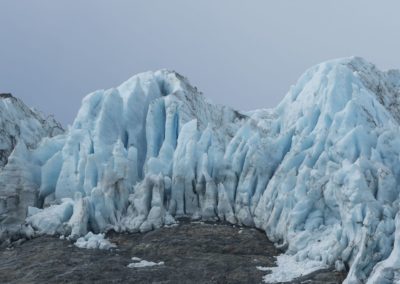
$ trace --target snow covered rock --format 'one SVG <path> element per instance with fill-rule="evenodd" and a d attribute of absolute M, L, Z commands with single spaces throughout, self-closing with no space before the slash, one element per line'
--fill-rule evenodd
<path fill-rule="evenodd" d="M 394 221 L 399 211 L 400 157 L 400 101 L 400 71 L 381 72 L 373 65 L 360 58 L 352 57 L 322 63 L 307 70 L 276 108 L 241 113 L 226 107 L 211 104 L 179 74 L 164 70 L 136 75 L 117 88 L 94 92 L 86 97 L 72 127 L 63 135 L 44 140 L 35 150 L 17 146 L 10 158 L 10 167 L 21 172 L 18 176 L 18 188 L 37 196 L 39 211 L 27 218 L 27 222 L 38 231 L 51 234 L 58 232 L 76 238 L 89 232 L 100 233 L 112 229 L 118 231 L 142 232 L 173 224 L 176 216 L 189 216 L 195 220 L 223 220 L 231 223 L 262 228 L 271 239 L 287 250 L 284 256 L 314 269 L 317 262 L 321 267 L 334 266 L 338 269 L 350 268 L 346 283 L 361 283 L 378 279 L 394 280 L 397 276 L 397 250 L 393 249 L 398 222 Z M 8 179 L 0 176 L 0 181 Z"/>

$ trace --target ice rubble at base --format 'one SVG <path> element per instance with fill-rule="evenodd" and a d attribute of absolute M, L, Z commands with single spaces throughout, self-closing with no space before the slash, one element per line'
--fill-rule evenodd
<path fill-rule="evenodd" d="M 65 135 L 43 140 L 39 147 L 32 151 L 18 145 L 0 176 L 0 182 L 17 191 L 28 187 L 36 189 L 23 204 L 10 209 L 8 213 L 18 219 L 25 219 L 26 204 L 44 209 L 30 210 L 27 222 L 40 233 L 61 234 L 76 239 L 90 232 L 99 233 L 112 229 L 118 231 L 143 232 L 174 223 L 177 216 L 190 216 L 195 220 L 224 220 L 231 223 L 262 228 L 270 239 L 286 250 L 286 255 L 300 262 L 316 262 L 339 269 L 350 266 L 346 283 L 382 283 L 398 277 L 398 243 L 395 232 L 400 228 L 395 218 L 399 211 L 400 100 L 400 71 L 382 72 L 360 58 L 347 58 L 323 63 L 309 69 L 291 89 L 284 99 L 276 108 L 240 113 L 228 108 L 211 104 L 179 74 L 165 70 L 140 74 L 114 89 L 94 92 L 86 97 L 75 121 Z M 6 169 L 18 169 L 23 174 L 16 176 Z"/>
<path fill-rule="evenodd" d="M 104 233 L 94 234 L 90 232 L 85 235 L 85 236 L 81 237 L 76 240 L 75 245 L 76 246 L 80 248 L 93 249 L 102 249 L 106 250 L 114 248 L 118 247 L 117 246 L 109 241 L 110 240 L 106 239 Z"/>

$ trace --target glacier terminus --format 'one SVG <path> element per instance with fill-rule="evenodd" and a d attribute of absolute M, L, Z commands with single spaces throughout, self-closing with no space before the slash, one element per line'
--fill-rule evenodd
<path fill-rule="evenodd" d="M 55 121 L 25 107 L 18 99 L 7 96 L 0 98 L 0 118 L 2 135 L 0 139 L 0 240 L 16 234 L 30 236 L 45 234 L 62 236 L 78 242 L 82 247 L 96 246 L 95 240 L 88 245 L 89 237 L 101 240 L 104 233 L 111 230 L 118 232 L 144 232 L 175 224 L 178 217 L 188 217 L 193 220 L 218 221 L 261 229 L 285 253 L 278 258 L 278 267 L 264 278 L 265 282 L 287 281 L 285 271 L 299 265 L 310 272 L 327 266 L 348 271 L 345 283 L 400 283 L 400 70 L 379 71 L 374 65 L 359 57 L 351 57 L 324 62 L 308 69 L 275 108 L 244 112 L 211 103 L 181 75 L 173 71 L 162 70 L 137 74 L 116 88 L 96 91 L 86 96 L 73 124 L 64 130 Z"/>

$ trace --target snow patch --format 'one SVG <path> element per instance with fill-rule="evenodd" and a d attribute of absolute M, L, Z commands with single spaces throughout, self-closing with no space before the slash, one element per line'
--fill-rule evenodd
<path fill-rule="evenodd" d="M 284 254 L 277 256 L 277 267 L 265 267 L 257 266 L 256 268 L 261 271 L 271 271 L 271 273 L 264 276 L 263 281 L 267 283 L 289 282 L 299 277 L 307 275 L 311 273 L 319 270 L 328 268 L 328 266 L 322 262 L 310 260 L 306 259 L 302 261 L 297 261 L 295 256 L 291 256 Z"/>
<path fill-rule="evenodd" d="M 134 261 L 134 262 L 127 265 L 128 268 L 140 268 L 149 267 L 165 265 L 163 261 L 157 262 L 147 261 L 137 257 L 132 257 L 132 261 Z"/>

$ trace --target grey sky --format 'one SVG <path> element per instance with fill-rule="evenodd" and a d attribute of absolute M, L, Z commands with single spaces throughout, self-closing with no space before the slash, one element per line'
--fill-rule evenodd
<path fill-rule="evenodd" d="M 400 1 L 241 1 L 225 0 L 179 1 L 63 0 L 0 0 L 0 92 L 11 92 L 29 104 L 47 113 L 52 113 L 65 125 L 72 122 L 79 108 L 81 100 L 86 94 L 97 89 L 114 87 L 139 72 L 164 68 L 173 69 L 183 74 L 209 98 L 214 102 L 245 110 L 275 106 L 282 98 L 289 88 L 308 67 L 328 59 L 353 55 L 363 56 L 383 69 L 400 68 Z"/>

